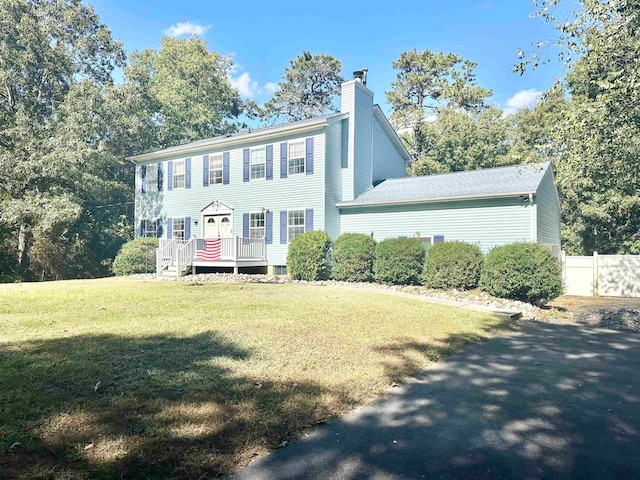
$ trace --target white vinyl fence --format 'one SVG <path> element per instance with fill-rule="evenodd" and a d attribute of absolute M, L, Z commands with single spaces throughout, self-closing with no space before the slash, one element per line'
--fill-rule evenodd
<path fill-rule="evenodd" d="M 566 256 L 563 251 L 562 258 L 563 281 L 566 295 L 589 296 L 635 297 L 640 297 L 640 255 L 599 255 L 595 252 L 593 256 Z"/>

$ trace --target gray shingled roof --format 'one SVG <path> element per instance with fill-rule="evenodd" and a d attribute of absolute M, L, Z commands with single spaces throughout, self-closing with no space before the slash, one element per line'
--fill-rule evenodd
<path fill-rule="evenodd" d="M 298 127 L 319 122 L 319 121 L 326 120 L 343 115 L 341 112 L 315 117 L 308 119 L 296 121 L 258 128 L 243 130 L 235 133 L 208 138 L 144 153 L 128 157 L 127 160 L 144 160 L 149 156 L 168 155 L 174 153 L 179 153 L 187 149 L 195 149 L 201 147 L 205 148 L 216 142 L 231 140 L 240 137 L 258 134 L 280 129 L 285 129 Z"/>
<path fill-rule="evenodd" d="M 467 198 L 477 198 L 535 193 L 543 177 L 550 165 L 550 161 L 543 163 L 502 167 L 472 171 L 457 172 L 437 175 L 388 179 L 362 194 L 351 202 L 343 202 L 339 206 L 354 206 L 371 204 L 424 202 L 440 200 Z"/>

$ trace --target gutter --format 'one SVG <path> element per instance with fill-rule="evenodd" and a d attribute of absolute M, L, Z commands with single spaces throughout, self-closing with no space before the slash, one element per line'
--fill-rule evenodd
<path fill-rule="evenodd" d="M 462 196 L 454 196 L 405 200 L 380 201 L 368 202 L 344 202 L 336 203 L 336 207 L 341 208 L 351 208 L 376 206 L 397 205 L 412 204 L 435 203 L 449 201 L 458 201 L 480 199 L 503 198 L 526 196 L 528 201 L 536 192 L 534 191 L 525 191 L 521 192 L 512 192 L 501 194 L 468 195 Z"/>
<path fill-rule="evenodd" d="M 260 130 L 244 134 L 234 135 L 227 137 L 216 137 L 203 141 L 199 141 L 197 145 L 190 144 L 186 144 L 182 146 L 170 147 L 166 149 L 128 157 L 125 158 L 135 164 L 146 161 L 177 155 L 189 154 L 215 147 L 226 146 L 230 147 L 239 144 L 243 144 L 249 141 L 266 140 L 279 137 L 290 131 L 292 132 L 305 133 L 328 125 L 329 121 L 342 120 L 342 115 L 329 118 L 323 118 L 297 126 L 285 125 L 266 130 Z"/>

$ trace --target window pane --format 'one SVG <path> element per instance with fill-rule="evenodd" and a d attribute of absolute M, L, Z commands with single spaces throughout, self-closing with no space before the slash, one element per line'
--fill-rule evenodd
<path fill-rule="evenodd" d="M 304 159 L 300 158 L 298 159 L 289 160 L 289 174 L 292 175 L 302 173 L 304 173 L 304 168 L 305 166 Z"/>
<path fill-rule="evenodd" d="M 184 229 L 185 225 L 185 221 L 184 218 L 174 218 L 173 221 L 173 238 L 181 240 L 184 240 L 185 236 L 185 232 Z"/>
<path fill-rule="evenodd" d="M 304 233 L 305 225 L 304 227 L 305 215 L 305 210 L 293 210 L 288 212 L 288 232 L 289 242 L 295 237 Z"/>
<path fill-rule="evenodd" d="M 258 163 L 264 163 L 266 159 L 266 154 L 265 149 L 261 148 L 263 149 L 257 149 L 251 150 L 250 154 L 251 160 L 251 164 Z"/>
<path fill-rule="evenodd" d="M 265 213 L 250 213 L 250 238 L 260 238 L 264 237 L 265 229 Z"/>
<path fill-rule="evenodd" d="M 265 178 L 266 174 L 266 169 L 265 164 L 260 164 L 256 165 L 251 165 L 251 179 L 254 179 Z"/>
<path fill-rule="evenodd" d="M 304 142 L 296 142 L 294 143 L 290 143 L 289 146 L 289 159 L 302 158 L 304 158 L 305 154 L 305 147 Z"/>
<path fill-rule="evenodd" d="M 222 155 L 214 155 L 216 156 L 211 156 L 209 173 L 210 179 L 209 183 L 214 184 L 223 183 L 223 162 Z"/>

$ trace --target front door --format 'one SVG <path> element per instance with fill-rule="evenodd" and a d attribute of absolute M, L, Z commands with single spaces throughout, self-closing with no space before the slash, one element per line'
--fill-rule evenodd
<path fill-rule="evenodd" d="M 204 238 L 209 238 L 230 237 L 232 230 L 231 219 L 229 214 L 223 214 L 219 215 L 204 216 Z"/>

